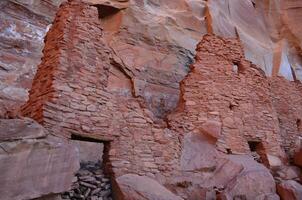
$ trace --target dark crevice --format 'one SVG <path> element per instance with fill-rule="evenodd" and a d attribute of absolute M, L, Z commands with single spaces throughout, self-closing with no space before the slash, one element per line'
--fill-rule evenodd
<path fill-rule="evenodd" d="M 302 131 L 302 124 L 301 119 L 297 119 L 296 123 L 298 131 Z"/>
<path fill-rule="evenodd" d="M 108 143 L 108 141 L 104 141 L 97 139 L 83 136 L 75 134 L 72 134 L 71 136 L 71 140 L 75 140 L 88 142 L 101 143 Z"/>
<path fill-rule="evenodd" d="M 117 14 L 120 10 L 114 7 L 106 5 L 95 5 L 93 6 L 97 7 L 98 11 L 99 19 L 101 19 Z"/>
<path fill-rule="evenodd" d="M 256 3 L 252 1 L 253 7 L 256 8 Z"/>

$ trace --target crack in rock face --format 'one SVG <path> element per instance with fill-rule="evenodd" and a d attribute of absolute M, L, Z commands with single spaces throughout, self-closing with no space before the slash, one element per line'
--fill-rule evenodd
<path fill-rule="evenodd" d="M 268 1 L 236 0 L 121 0 L 48 0 L 38 1 L 2 0 L 0 4 L 0 37 L 2 42 L 0 48 L 0 118 L 10 118 L 0 120 L 0 167 L 5 173 L 0 178 L 3 199 L 21 200 L 41 197 L 42 200 L 55 198 L 72 199 L 107 200 L 114 199 L 149 200 L 237 199 L 279 199 L 277 193 L 284 199 L 301 199 L 301 136 L 302 103 L 301 64 L 301 24 L 299 18 L 302 5 L 295 0 Z M 73 140 L 97 143 L 94 147 L 88 149 L 73 145 Z M 37 123 L 21 116 L 32 117 Z"/>

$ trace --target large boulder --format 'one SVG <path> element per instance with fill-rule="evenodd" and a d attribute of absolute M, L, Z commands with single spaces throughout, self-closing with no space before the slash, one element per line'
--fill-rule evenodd
<path fill-rule="evenodd" d="M 271 175 L 269 170 L 263 165 L 255 161 L 251 156 L 245 155 L 226 155 L 217 151 L 214 145 L 204 136 L 198 133 L 187 133 L 184 138 L 184 140 L 181 157 L 181 167 L 183 174 L 182 176 L 173 179 L 176 184 L 182 182 L 189 182 L 193 186 L 189 186 L 192 191 L 201 191 L 200 188 L 193 188 L 195 184 L 207 189 L 216 188 L 221 192 L 221 196 L 228 200 L 241 197 L 248 200 L 261 199 L 278 199 L 276 192 L 276 187 L 273 176 Z"/>
<path fill-rule="evenodd" d="M 222 124 L 220 122 L 212 120 L 209 120 L 202 124 L 201 129 L 200 129 L 203 134 L 207 137 L 213 141 L 213 143 L 216 143 L 219 138 L 221 134 Z"/>
<path fill-rule="evenodd" d="M 227 185 L 225 190 L 223 193 L 227 200 L 235 199 L 240 197 L 247 200 L 253 200 L 257 199 L 262 200 L 273 197 L 276 198 L 276 187 L 274 179 L 270 172 L 267 168 L 253 160 L 250 156 L 233 155 L 227 157 L 233 162 L 242 165 L 244 169 L 231 181 Z"/>
<path fill-rule="evenodd" d="M 286 180 L 288 181 L 283 181 L 283 182 L 277 185 L 277 189 L 278 193 L 282 200 L 301 200 L 302 198 L 302 185 L 295 181 L 291 180 Z"/>
<path fill-rule="evenodd" d="M 119 187 L 120 192 L 117 194 L 116 199 L 119 200 L 125 199 L 126 200 L 182 200 L 182 198 L 178 197 L 161 185 L 156 181 L 150 178 L 145 176 L 141 176 L 133 174 L 128 174 L 121 176 L 116 179 L 117 187 Z"/>
<path fill-rule="evenodd" d="M 48 135 L 45 129 L 34 121 L 29 119 L 22 119 L 6 120 L 2 119 L 0 122 L 0 168 L 1 172 L 0 177 L 1 186 L 0 188 L 1 200 L 22 200 L 35 198 L 50 194 L 60 193 L 69 189 L 71 185 L 74 173 L 76 172 L 79 167 L 79 158 L 77 149 L 74 146 L 63 139 Z"/>

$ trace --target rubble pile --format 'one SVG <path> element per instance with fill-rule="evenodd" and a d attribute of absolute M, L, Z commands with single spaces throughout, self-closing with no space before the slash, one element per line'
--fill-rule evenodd
<path fill-rule="evenodd" d="M 101 164 L 100 162 L 94 163 L 96 162 L 87 162 L 85 163 L 81 163 L 81 167 L 79 171 L 76 173 L 71 190 L 61 195 L 62 199 L 65 200 L 112 200 L 111 195 L 111 188 L 110 179 L 106 177 L 105 176 L 102 169 L 101 168 Z"/>

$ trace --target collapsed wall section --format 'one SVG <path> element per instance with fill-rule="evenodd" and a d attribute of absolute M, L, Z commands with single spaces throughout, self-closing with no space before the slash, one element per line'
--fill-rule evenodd
<path fill-rule="evenodd" d="M 283 148 L 291 158 L 295 151 L 299 150 L 302 146 L 302 101 L 302 84 L 299 82 L 291 82 L 282 77 L 274 77 L 270 79 L 270 89 L 272 101 L 275 109 L 277 113 L 280 129 L 280 133 L 282 140 L 281 144 Z"/>
<path fill-rule="evenodd" d="M 204 124 L 213 121 L 221 125 L 221 135 L 217 136 L 218 140 L 217 145 L 218 149 L 227 153 L 249 153 L 251 150 L 248 142 L 257 142 L 262 144 L 267 154 L 283 157 L 283 152 L 280 146 L 281 142 L 279 131 L 278 117 L 273 106 L 270 96 L 269 83 L 262 71 L 258 69 L 249 62 L 245 60 L 242 47 L 238 39 L 224 39 L 216 36 L 206 35 L 197 47 L 196 63 L 191 66 L 191 71 L 187 77 L 181 83 L 182 96 L 181 105 L 181 114 L 177 113 L 171 116 L 175 119 L 170 122 L 180 130 L 185 132 L 192 131 L 202 132 Z"/>
<path fill-rule="evenodd" d="M 98 18 L 98 13 L 97 8 L 83 4 L 74 2 L 72 4 L 63 4 L 59 11 L 52 27 L 47 35 L 46 39 L 43 59 L 38 69 L 30 94 L 30 100 L 23 108 L 22 112 L 26 115 L 31 117 L 42 123 L 47 128 L 54 132 L 69 136 L 71 131 L 82 133 L 88 132 L 89 127 L 93 126 L 97 127 L 98 116 L 93 114 L 104 101 L 108 97 L 101 91 L 106 87 L 110 62 L 108 54 L 109 50 L 101 39 L 102 33 Z M 92 118 L 88 122 L 87 118 Z"/>
<path fill-rule="evenodd" d="M 105 165 L 109 172 L 116 177 L 129 173 L 144 175 L 157 179 L 165 184 L 178 175 L 182 175 L 181 159 L 186 153 L 184 149 L 184 134 L 190 135 L 191 132 L 204 134 L 206 124 L 211 124 L 207 131 L 218 140 L 217 147 L 221 151 L 232 154 L 241 153 L 246 154 L 260 146 L 266 156 L 270 155 L 284 157 L 280 144 L 282 144 L 279 127 L 278 114 L 274 106 L 278 106 L 272 99 L 269 81 L 261 71 L 244 59 L 242 47 L 238 39 L 225 39 L 211 35 L 205 35 L 197 48 L 196 62 L 191 67 L 191 71 L 181 83 L 181 99 L 178 109 L 170 115 L 167 124 L 155 118 L 146 105 L 132 94 L 136 84 L 123 70 L 123 64 L 106 44 L 103 39 L 101 25 L 99 17 L 102 10 L 77 1 L 71 1 L 62 5 L 51 29 L 47 35 L 45 43 L 44 56 L 33 83 L 29 100 L 22 110 L 23 114 L 39 121 L 53 134 L 69 138 L 77 136 L 96 139 L 101 142 L 108 144 L 105 151 L 107 161 Z M 195 172 L 186 171 L 186 178 L 188 174 L 195 176 Z M 209 154 L 217 151 L 213 146 Z M 216 162 L 214 158 L 210 157 L 210 162 Z M 196 152 L 190 152 L 192 158 Z M 228 173 L 226 178 L 233 178 Z"/>
<path fill-rule="evenodd" d="M 78 1 L 71 1 L 61 6 L 53 25 L 46 38 L 45 43 L 44 57 L 35 77 L 29 100 L 22 110 L 23 114 L 37 120 L 53 134 L 69 138 L 76 136 L 92 138 L 109 143 L 109 149 L 105 149 L 109 157 L 105 168 L 116 177 L 127 173 L 134 173 L 154 177 L 159 174 L 169 177 L 176 169 L 180 151 L 180 144 L 177 134 L 166 128 L 164 124 L 154 124 L 153 115 L 150 111 L 144 108 L 140 101 L 132 96 L 132 81 L 121 69 L 121 64 L 111 50 L 105 43 L 102 37 L 102 31 L 97 7 L 87 5 Z"/>

